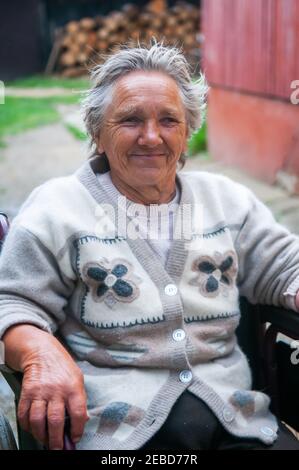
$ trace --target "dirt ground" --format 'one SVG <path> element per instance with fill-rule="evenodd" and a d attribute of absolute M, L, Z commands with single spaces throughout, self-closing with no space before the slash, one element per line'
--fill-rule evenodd
<path fill-rule="evenodd" d="M 8 137 L 6 140 L 6 148 L 0 149 L 0 210 L 7 212 L 10 217 L 15 215 L 22 203 L 34 188 L 50 178 L 71 173 L 86 159 L 87 154 L 87 150 L 82 142 L 78 141 L 66 128 L 63 121 L 54 124 L 48 125 L 27 131 L 19 135 Z M 77 115 L 72 106 L 60 106 L 59 108 L 64 119 L 68 119 L 69 114 Z"/>

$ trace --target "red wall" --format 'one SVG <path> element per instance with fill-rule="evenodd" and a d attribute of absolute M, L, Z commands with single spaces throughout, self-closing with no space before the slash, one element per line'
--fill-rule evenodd
<path fill-rule="evenodd" d="M 282 169 L 286 172 L 299 174 L 299 106 L 292 106 L 283 101 L 264 98 L 257 96 L 212 87 L 210 91 L 208 114 L 208 127 L 209 149 L 214 158 L 230 165 L 237 165 L 251 174 L 271 183 L 275 181 L 277 172 Z"/>
<path fill-rule="evenodd" d="M 290 96 L 293 91 L 290 86 L 293 80 L 299 80 L 299 0 L 204 0 L 202 10 L 204 39 L 204 70 L 211 88 L 208 111 L 209 147 L 214 158 L 240 166 L 255 175 L 274 182 L 276 172 L 281 169 L 290 172 L 296 172 L 299 176 L 299 105 L 290 104 Z"/>
<path fill-rule="evenodd" d="M 204 59 L 204 66 L 210 83 L 249 92 L 289 99 L 290 93 L 290 82 L 295 79 L 299 79 L 299 0 L 205 0 L 203 4 L 203 25 L 205 38 Z"/>

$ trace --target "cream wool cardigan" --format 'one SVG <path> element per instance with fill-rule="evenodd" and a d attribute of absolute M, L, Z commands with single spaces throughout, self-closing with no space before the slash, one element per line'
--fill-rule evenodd
<path fill-rule="evenodd" d="M 191 218 L 191 232 L 172 241 L 165 266 L 147 240 L 139 237 L 133 238 L 117 231 L 110 209 L 124 222 L 133 211 L 130 201 L 119 207 L 116 190 L 112 184 L 100 184 L 96 175 L 101 169 L 101 161 L 98 157 L 84 163 L 73 175 L 50 180 L 33 191 L 13 222 L 0 258 L 0 336 L 11 324 L 30 323 L 51 333 L 58 332 L 84 374 L 90 418 L 78 447 L 82 449 L 138 449 L 157 432 L 164 422 L 177 398 L 187 389 L 206 402 L 227 430 L 235 436 L 258 439 L 269 445 L 277 438 L 277 419 L 269 412 L 269 398 L 261 392 L 251 390 L 251 375 L 247 360 L 237 343 L 235 332 L 240 318 L 239 295 L 247 296 L 249 301 L 295 308 L 295 295 L 299 287 L 299 240 L 275 222 L 270 212 L 249 190 L 225 177 L 202 172 L 178 173 L 177 180 L 181 193 L 179 209 L 184 207 Z M 181 219 L 177 214 L 176 230 Z"/>

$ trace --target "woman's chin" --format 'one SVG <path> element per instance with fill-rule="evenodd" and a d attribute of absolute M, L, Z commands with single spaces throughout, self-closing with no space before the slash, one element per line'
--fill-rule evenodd
<path fill-rule="evenodd" d="M 135 167 L 132 171 L 131 176 L 135 178 L 133 179 L 138 179 L 140 183 L 145 184 L 150 184 L 161 180 L 161 176 L 164 172 L 161 172 L 161 168 L 150 166 L 145 166 L 143 167 Z"/>

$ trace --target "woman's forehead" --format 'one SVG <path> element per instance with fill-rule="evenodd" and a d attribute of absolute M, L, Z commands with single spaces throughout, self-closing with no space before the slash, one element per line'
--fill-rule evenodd
<path fill-rule="evenodd" d="M 178 86 L 172 78 L 161 72 L 153 72 L 140 71 L 136 72 L 132 72 L 118 79 L 115 85 L 113 95 L 113 100 L 119 106 L 125 107 L 130 113 L 130 109 L 136 107 L 144 101 L 148 101 L 151 103 L 168 103 L 168 107 L 175 109 L 178 106 L 182 105 L 180 93 Z"/>

